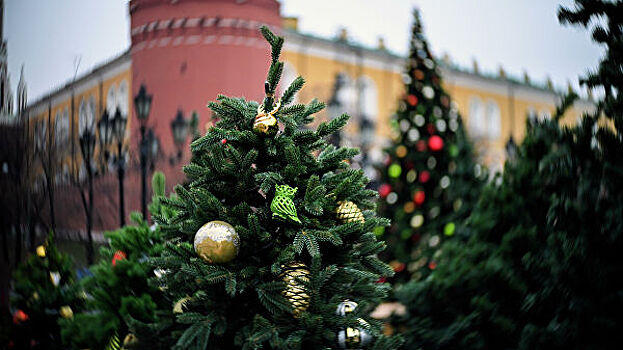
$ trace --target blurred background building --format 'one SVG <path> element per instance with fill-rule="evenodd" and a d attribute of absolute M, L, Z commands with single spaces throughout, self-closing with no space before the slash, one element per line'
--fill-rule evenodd
<path fill-rule="evenodd" d="M 151 198 L 148 179 L 146 196 L 141 181 L 155 169 L 166 173 L 168 189 L 184 180 L 182 165 L 189 162 L 192 135 L 203 134 L 212 121 L 212 114 L 205 106 L 220 93 L 258 100 L 262 97 L 269 48 L 257 30 L 264 23 L 287 38 L 284 49 L 285 67 L 280 92 L 299 74 L 308 82 L 297 98 L 306 102 L 314 96 L 328 103 L 328 108 L 317 116 L 319 122 L 346 112 L 352 116 L 351 123 L 336 142 L 364 150 L 359 162 L 371 178 L 375 176 L 372 166 L 383 159 L 382 149 L 391 136 L 390 120 L 403 94 L 405 58 L 388 51 L 380 39 L 377 47 L 364 47 L 351 40 L 345 29 L 330 39 L 298 32 L 297 18 L 282 18 L 277 0 L 174 0 L 133 0 L 129 2 L 131 48 L 83 75 L 72 77 L 61 87 L 26 105 L 26 84 L 21 81 L 14 110 L 8 80 L 5 42 L 0 48 L 1 113 L 4 127 L 19 127 L 25 134 L 27 151 L 5 149 L 26 154 L 20 177 L 28 182 L 33 193 L 40 193 L 36 211 L 41 225 L 30 230 L 44 231 L 55 226 L 60 236 L 72 240 L 83 240 L 89 207 L 92 211 L 90 227 L 95 233 L 95 241 L 102 240 L 101 231 L 119 226 L 132 211 L 142 209 L 145 196 Z M 470 69 L 454 65 L 448 56 L 436 62 L 442 72 L 445 88 L 453 98 L 477 147 L 481 162 L 494 171 L 501 170 L 508 147 L 524 138 L 526 118 L 549 118 L 561 94 L 550 83 L 536 84 L 526 75 L 520 78 L 508 76 L 501 67 L 497 75 L 481 74 L 476 61 Z M 572 123 L 592 105 L 590 100 L 581 100 L 566 116 L 564 122 Z M 148 101 L 150 105 L 148 113 L 139 113 Z M 94 203 L 89 204 L 89 189 Z M 125 185 L 120 193 L 119 182 Z"/>

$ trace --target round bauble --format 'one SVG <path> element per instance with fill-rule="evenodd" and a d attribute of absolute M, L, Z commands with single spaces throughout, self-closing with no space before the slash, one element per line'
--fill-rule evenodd
<path fill-rule="evenodd" d="M 401 175 L 402 169 L 400 165 L 395 163 L 391 165 L 390 165 L 388 169 L 388 175 L 392 178 L 397 178 Z"/>
<path fill-rule="evenodd" d="M 339 347 L 342 349 L 353 349 L 351 350 L 359 349 L 366 346 L 372 342 L 372 336 L 368 331 L 363 328 L 353 328 L 349 327 L 344 330 L 340 330 L 337 337 Z M 359 319 L 360 323 L 365 323 L 364 319 Z"/>
<path fill-rule="evenodd" d="M 46 256 L 46 249 L 44 245 L 40 245 L 36 248 L 36 252 L 37 256 L 42 258 Z"/>
<path fill-rule="evenodd" d="M 434 135 L 429 138 L 428 143 L 429 148 L 434 152 L 439 151 L 443 148 L 443 143 L 444 145 L 443 139 L 437 135 Z"/>
<path fill-rule="evenodd" d="M 282 294 L 288 301 L 293 308 L 292 313 L 295 318 L 300 317 L 303 312 L 306 311 L 310 303 L 310 297 L 306 287 L 300 282 L 308 282 L 310 271 L 304 263 L 295 261 L 281 266 L 282 272 L 280 275 L 281 279 L 286 283 L 286 288 L 283 290 Z"/>
<path fill-rule="evenodd" d="M 429 172 L 425 170 L 420 173 L 420 181 L 421 183 L 425 183 L 429 181 L 430 177 L 430 172 Z"/>
<path fill-rule="evenodd" d="M 421 190 L 419 190 L 415 192 L 414 197 L 414 202 L 418 205 L 422 205 L 425 200 L 425 196 L 426 198 L 425 192 Z"/>
<path fill-rule="evenodd" d="M 138 343 L 138 338 L 132 333 L 128 333 L 124 339 L 123 342 L 123 347 L 126 348 L 130 348 L 134 346 Z"/>
<path fill-rule="evenodd" d="M 343 224 L 353 222 L 365 223 L 365 219 L 361 210 L 357 206 L 356 204 L 350 201 L 339 201 L 336 210 L 337 217 L 338 221 Z"/>
<path fill-rule="evenodd" d="M 212 221 L 203 225 L 197 232 L 194 239 L 194 248 L 196 253 L 205 261 L 209 263 L 226 263 L 234 259 L 238 253 L 240 242 L 239 236 L 232 225 L 223 221 Z"/>
<path fill-rule="evenodd" d="M 256 116 L 253 127 L 253 131 L 257 134 L 268 136 L 274 136 L 279 129 L 277 119 L 273 116 L 269 114 L 265 114 Z"/>
<path fill-rule="evenodd" d="M 416 106 L 418 102 L 418 100 L 416 96 L 412 94 L 409 94 L 406 99 L 408 104 L 412 106 Z"/>
<path fill-rule="evenodd" d="M 70 306 L 65 305 L 60 308 L 59 311 L 60 316 L 67 319 L 73 318 L 73 312 Z"/>
<path fill-rule="evenodd" d="M 379 190 L 378 191 L 381 198 L 385 198 L 392 190 L 392 189 L 391 185 L 387 184 L 382 184 L 379 188 Z"/>
<path fill-rule="evenodd" d="M 343 302 L 339 303 L 337 308 L 336 313 L 339 316 L 346 316 L 346 314 L 353 313 L 356 308 L 358 304 L 356 302 L 348 300 L 344 300 Z"/>
<path fill-rule="evenodd" d="M 14 324 L 18 324 L 26 321 L 30 318 L 29 317 L 22 309 L 18 310 L 13 314 L 13 322 Z"/>

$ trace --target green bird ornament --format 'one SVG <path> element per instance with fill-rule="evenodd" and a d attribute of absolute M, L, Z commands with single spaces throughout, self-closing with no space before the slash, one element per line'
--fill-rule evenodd
<path fill-rule="evenodd" d="M 273 213 L 273 219 L 277 218 L 282 220 L 287 221 L 295 222 L 301 224 L 301 222 L 298 217 L 296 208 L 293 201 L 297 188 L 293 188 L 287 185 L 275 185 L 275 190 L 276 192 L 270 208 Z"/>

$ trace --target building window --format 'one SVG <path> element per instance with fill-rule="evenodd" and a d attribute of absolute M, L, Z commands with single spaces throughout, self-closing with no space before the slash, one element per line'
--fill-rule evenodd
<path fill-rule="evenodd" d="M 106 109 L 111 117 L 112 116 L 113 116 L 116 110 L 117 106 L 117 97 L 116 86 L 117 85 L 113 84 L 109 87 L 106 97 Z"/>
<path fill-rule="evenodd" d="M 69 135 L 69 116 L 67 107 L 62 111 L 58 111 L 55 118 L 55 137 L 57 144 L 63 144 L 67 143 Z"/>
<path fill-rule="evenodd" d="M 80 104 L 79 111 L 79 134 L 82 135 L 84 134 L 86 130 L 93 130 L 94 126 L 95 116 L 95 101 L 93 96 L 88 100 L 82 100 Z"/>
<path fill-rule="evenodd" d="M 490 100 L 487 104 L 486 111 L 486 122 L 487 136 L 491 139 L 496 139 L 500 137 L 501 133 L 501 120 L 500 109 L 496 102 Z"/>
<path fill-rule="evenodd" d="M 42 120 L 38 122 L 37 122 L 34 127 L 34 137 L 35 145 L 34 145 L 36 150 L 42 150 L 46 148 L 47 134 L 47 125 L 45 121 L 46 120 Z"/>
<path fill-rule="evenodd" d="M 469 124 L 471 133 L 473 137 L 481 137 L 485 135 L 486 126 L 485 121 L 484 109 L 481 100 L 477 97 L 471 97 L 469 101 Z"/>
<path fill-rule="evenodd" d="M 372 79 L 366 76 L 363 76 L 358 79 L 359 101 L 359 110 L 361 114 L 360 128 L 362 137 L 361 143 L 363 144 L 370 145 L 374 143 L 374 135 L 376 127 L 376 122 L 375 122 L 378 111 L 378 93 L 376 85 Z"/>
<path fill-rule="evenodd" d="M 128 91 L 128 84 L 126 80 L 123 80 L 120 84 L 116 94 L 116 101 L 117 105 L 120 110 L 121 114 L 127 117 L 128 115 L 128 106 L 129 102 Z"/>

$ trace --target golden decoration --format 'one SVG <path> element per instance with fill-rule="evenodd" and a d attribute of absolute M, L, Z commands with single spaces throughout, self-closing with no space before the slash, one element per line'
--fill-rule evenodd
<path fill-rule="evenodd" d="M 401 145 L 397 147 L 395 151 L 397 157 L 402 158 L 406 156 L 407 154 L 407 148 L 403 145 Z"/>
<path fill-rule="evenodd" d="M 186 304 L 186 303 L 192 299 L 190 296 L 186 296 L 177 301 L 174 305 L 173 312 L 176 314 L 180 314 L 184 312 L 183 308 Z"/>
<path fill-rule="evenodd" d="M 405 203 L 403 207 L 403 211 L 408 214 L 412 213 L 415 209 L 415 205 L 412 201 L 408 201 L 410 202 Z"/>
<path fill-rule="evenodd" d="M 132 333 L 128 333 L 124 339 L 123 343 L 123 347 L 131 347 L 137 344 L 138 342 L 138 338 Z"/>
<path fill-rule="evenodd" d="M 372 337 L 370 333 L 364 328 L 353 328 L 349 327 L 344 330 L 338 331 L 338 344 L 340 348 L 345 349 L 359 349 L 364 346 L 368 345 L 372 341 Z M 363 319 L 359 318 L 358 320 L 360 324 L 364 325 L 367 324 Z"/>
<path fill-rule="evenodd" d="M 301 281 L 308 282 L 309 280 L 309 271 L 306 265 L 301 262 L 292 262 L 287 265 L 282 266 L 283 271 L 280 276 L 286 284 L 286 287 L 282 293 L 293 307 L 293 317 L 298 318 L 309 307 L 310 297 L 305 286 L 301 284 Z"/>
<path fill-rule="evenodd" d="M 68 319 L 73 318 L 73 312 L 71 308 L 72 307 L 65 305 L 67 306 L 62 306 L 59 310 L 59 315 L 60 313 L 61 317 Z"/>
<path fill-rule="evenodd" d="M 272 111 L 268 113 L 265 112 L 263 103 L 259 105 L 257 110 L 257 114 L 254 121 L 253 130 L 256 133 L 261 134 L 269 136 L 274 136 L 277 132 L 279 128 L 277 120 L 275 116 L 279 109 L 281 105 L 281 101 L 278 101 Z"/>
<path fill-rule="evenodd" d="M 222 221 L 211 221 L 202 226 L 196 233 L 194 241 L 194 248 L 197 254 L 204 260 L 209 263 L 225 263 L 234 259 L 238 253 L 240 243 L 240 239 L 233 226 L 226 222 Z"/>
<path fill-rule="evenodd" d="M 40 245 L 36 248 L 36 252 L 37 256 L 38 256 L 42 258 L 46 256 L 46 249 L 44 245 Z"/>
<path fill-rule="evenodd" d="M 355 222 L 364 223 L 365 219 L 361 210 L 357 206 L 356 204 L 350 201 L 338 201 L 338 207 L 336 208 L 337 218 L 342 224 L 346 223 Z"/>

